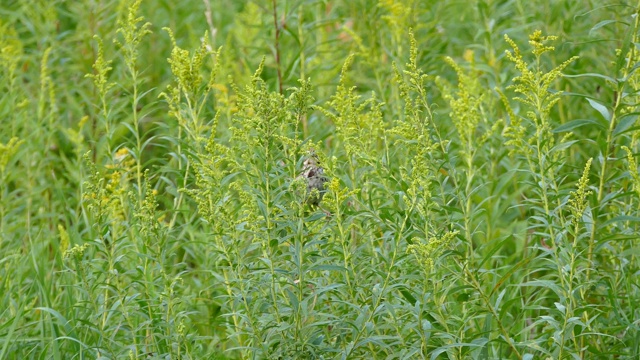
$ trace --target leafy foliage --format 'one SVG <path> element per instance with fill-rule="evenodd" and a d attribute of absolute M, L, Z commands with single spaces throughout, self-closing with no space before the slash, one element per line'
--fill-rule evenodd
<path fill-rule="evenodd" d="M 312 1 L 292 0 L 216 2 L 14 0 L 0 8 L 0 226 L 0 359 L 130 358 L 223 359 L 498 359 L 639 358 L 639 269 L 640 176 L 638 172 L 639 8 L 613 2 L 571 1 Z M 317 207 L 302 172 L 310 153 L 326 178 L 322 200 Z"/>

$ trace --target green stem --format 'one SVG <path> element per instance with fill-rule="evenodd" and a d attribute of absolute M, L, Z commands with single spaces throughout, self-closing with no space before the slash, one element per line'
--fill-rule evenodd
<path fill-rule="evenodd" d="M 637 42 L 637 34 L 640 23 L 640 10 L 636 10 L 635 21 L 633 29 L 633 35 L 631 41 L 631 53 L 628 57 L 627 63 L 623 71 L 622 77 L 625 81 L 618 84 L 618 88 L 615 93 L 614 104 L 607 134 L 607 140 L 605 146 L 602 167 L 601 167 L 597 198 L 597 203 L 600 207 L 603 198 L 607 167 L 612 150 L 613 142 L 613 133 L 615 129 L 618 109 L 621 104 L 623 94 L 628 76 L 633 65 L 632 60 L 635 56 L 635 45 Z M 593 217 L 593 224 L 588 246 L 588 265 L 586 275 L 586 281 L 589 282 L 591 272 L 596 232 L 596 222 L 600 211 L 596 211 Z M 638 9 L 640 9 L 640 0 L 638 3 Z"/>

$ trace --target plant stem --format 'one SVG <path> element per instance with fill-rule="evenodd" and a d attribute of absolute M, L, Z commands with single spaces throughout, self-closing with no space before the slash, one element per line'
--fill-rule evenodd
<path fill-rule="evenodd" d="M 278 84 L 279 93 L 283 94 L 282 76 L 281 69 L 281 60 L 279 43 L 280 37 L 280 25 L 278 24 L 277 7 L 277 0 L 272 0 L 273 12 L 274 25 L 275 33 L 275 41 L 274 45 L 275 51 L 276 68 L 277 72 Z"/>
<path fill-rule="evenodd" d="M 615 129 L 617 117 L 617 111 L 621 103 L 628 76 L 632 68 L 632 60 L 635 56 L 635 48 L 637 41 L 637 32 L 640 24 L 639 20 L 640 14 L 640 0 L 636 12 L 635 21 L 633 29 L 633 35 L 631 41 L 631 53 L 628 57 L 627 63 L 623 71 L 622 77 L 623 81 L 618 83 L 618 88 L 614 94 L 614 102 L 608 129 L 606 142 L 604 151 L 597 196 L 597 203 L 600 207 L 604 194 L 604 190 L 607 166 L 611 154 L 614 140 L 613 133 Z M 595 211 L 593 218 L 593 224 L 588 246 L 588 264 L 586 276 L 587 283 L 590 279 L 596 232 L 596 220 L 598 219 L 599 211 Z"/>

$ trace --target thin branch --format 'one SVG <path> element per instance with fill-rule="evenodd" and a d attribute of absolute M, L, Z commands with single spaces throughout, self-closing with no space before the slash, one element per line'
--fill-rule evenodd
<path fill-rule="evenodd" d="M 205 6 L 205 10 L 204 14 L 209 27 L 211 46 L 215 48 L 215 39 L 217 32 L 217 28 L 214 27 L 212 17 L 211 4 L 210 0 L 203 0 Z M 212 51 L 212 55 L 213 56 L 215 61 L 215 55 Z"/>
<path fill-rule="evenodd" d="M 273 14 L 275 33 L 275 52 L 276 68 L 277 72 L 279 93 L 283 95 L 283 90 L 281 69 L 280 50 L 279 45 L 280 31 L 280 27 L 278 23 L 277 10 L 277 4 L 276 0 L 272 0 L 273 8 Z"/>

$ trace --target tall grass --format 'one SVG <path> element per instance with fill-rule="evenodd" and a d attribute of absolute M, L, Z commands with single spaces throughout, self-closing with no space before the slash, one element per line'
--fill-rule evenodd
<path fill-rule="evenodd" d="M 9 0 L 0 9 L 0 359 L 166 358 L 185 359 L 538 359 L 636 359 L 640 354 L 638 269 L 640 204 L 638 98 L 638 4 L 591 1 L 312 1 L 292 0 L 220 2 Z M 310 151 L 315 152 L 328 180 L 319 208 L 306 201 L 307 184 L 299 175 Z"/>

